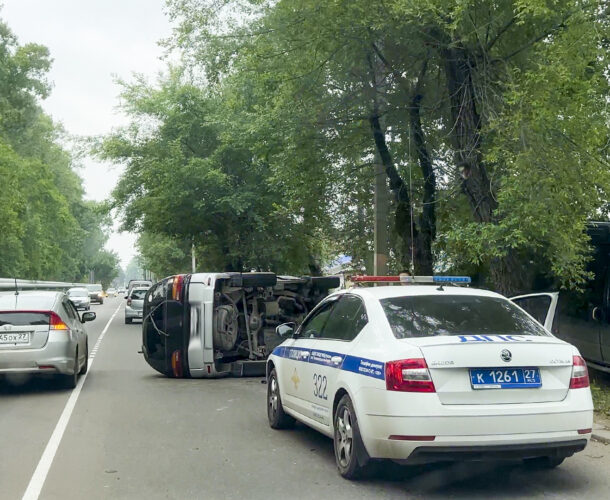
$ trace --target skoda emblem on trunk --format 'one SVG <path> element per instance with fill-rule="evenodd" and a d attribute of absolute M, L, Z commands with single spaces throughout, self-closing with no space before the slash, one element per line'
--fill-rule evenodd
<path fill-rule="evenodd" d="M 506 362 L 507 362 L 511 361 L 512 357 L 512 353 L 507 349 L 503 349 L 500 354 L 501 359 Z"/>

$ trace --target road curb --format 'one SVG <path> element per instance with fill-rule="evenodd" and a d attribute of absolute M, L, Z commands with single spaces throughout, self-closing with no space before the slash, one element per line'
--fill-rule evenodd
<path fill-rule="evenodd" d="M 598 433 L 592 433 L 591 439 L 601 442 L 605 444 L 610 444 L 610 436 L 605 436 Z"/>
<path fill-rule="evenodd" d="M 605 444 L 610 444 L 610 420 L 605 416 L 599 415 L 595 415 L 594 417 L 592 433 L 591 438 L 592 439 Z"/>

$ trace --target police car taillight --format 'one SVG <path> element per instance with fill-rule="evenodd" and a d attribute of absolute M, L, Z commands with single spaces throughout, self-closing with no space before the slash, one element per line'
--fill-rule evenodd
<path fill-rule="evenodd" d="M 584 360 L 581 356 L 573 356 L 573 365 L 571 378 L 570 383 L 570 389 L 584 388 L 589 387 L 589 379 L 588 372 L 586 364 Z"/>
<path fill-rule="evenodd" d="M 414 358 L 412 359 L 401 360 L 386 362 L 385 368 L 386 386 L 387 390 L 393 391 L 412 392 L 436 392 L 435 387 L 429 372 L 425 359 L 421 358 Z"/>

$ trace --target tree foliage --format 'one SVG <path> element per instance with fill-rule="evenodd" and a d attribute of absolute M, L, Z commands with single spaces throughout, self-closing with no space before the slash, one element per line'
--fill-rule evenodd
<path fill-rule="evenodd" d="M 175 268 L 172 259 L 182 260 L 180 255 L 161 257 L 157 249 L 168 248 L 168 241 L 176 241 L 176 251 L 185 245 L 196 244 L 202 268 L 228 270 L 271 269 L 281 272 L 298 272 L 313 264 L 311 255 L 319 255 L 315 233 L 307 222 L 309 217 L 304 208 L 298 213 L 291 209 L 290 193 L 283 187 L 281 179 L 276 179 L 267 158 L 257 150 L 258 144 L 250 137 L 252 132 L 242 110 L 231 108 L 227 102 L 208 90 L 192 85 L 181 71 L 172 71 L 154 87 L 141 80 L 125 85 L 122 97 L 125 111 L 132 117 L 131 126 L 105 138 L 98 151 L 105 158 L 126 164 L 126 169 L 113 194 L 113 207 L 123 213 L 123 229 L 139 231 L 143 235 L 140 244 L 152 246 L 146 251 L 142 250 L 146 266 L 158 272 Z M 153 253 L 161 258 L 155 262 L 149 260 Z"/>
<path fill-rule="evenodd" d="M 39 100 L 48 96 L 51 88 L 45 77 L 51 62 L 48 50 L 42 46 L 34 44 L 20 45 L 6 24 L 0 21 L 0 177 L 3 182 L 3 194 L 0 198 L 0 230 L 3 240 L 3 249 L 0 253 L 0 276 L 30 279 L 80 281 L 88 279 L 88 273 L 104 254 L 103 247 L 106 241 L 104 213 L 97 204 L 83 199 L 84 192 L 81 179 L 75 171 L 71 154 L 61 145 L 66 134 L 40 109 Z M 116 258 L 111 265 L 116 267 Z"/>
<path fill-rule="evenodd" d="M 548 0 L 494 2 L 486 0 L 389 0 L 371 3 L 360 0 L 281 0 L 277 2 L 238 0 L 169 0 L 170 10 L 178 26 L 169 46 L 181 49 L 199 87 L 211 92 L 243 120 L 257 151 L 268 159 L 270 169 L 292 195 L 292 207 L 311 205 L 315 215 L 309 226 L 332 238 L 334 249 L 370 249 L 370 232 L 345 229 L 370 226 L 372 163 L 382 161 L 394 194 L 393 253 L 397 267 L 414 262 L 422 270 L 430 253 L 438 266 L 486 270 L 492 285 L 506 293 L 528 287 L 533 274 L 547 274 L 566 286 L 578 286 L 586 277 L 586 263 L 590 250 L 584 229 L 587 220 L 599 217 L 607 202 L 609 186 L 607 154 L 608 9 L 602 0 Z"/>

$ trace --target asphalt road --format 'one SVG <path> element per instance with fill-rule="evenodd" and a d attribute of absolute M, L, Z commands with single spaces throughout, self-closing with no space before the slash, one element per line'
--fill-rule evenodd
<path fill-rule="evenodd" d="M 50 466 L 47 474 L 33 476 L 73 391 L 56 388 L 53 380 L 33 380 L 19 384 L 0 382 L 0 499 L 21 499 L 31 482 L 40 482 L 40 499 L 165 499 L 204 499 L 376 498 L 543 498 L 607 498 L 610 487 L 610 446 L 595 442 L 553 471 L 531 471 L 518 464 L 453 464 L 409 468 L 386 465 L 372 477 L 355 483 L 344 480 L 336 473 L 331 441 L 302 425 L 288 431 L 273 431 L 267 425 L 265 402 L 266 387 L 260 378 L 208 380 L 173 380 L 158 376 L 140 356 L 140 324 L 124 325 L 121 297 L 92 308 L 99 316 L 89 327 L 89 345 L 93 347 L 113 313 L 120 308 L 99 346 L 57 448 L 41 462 Z"/>

